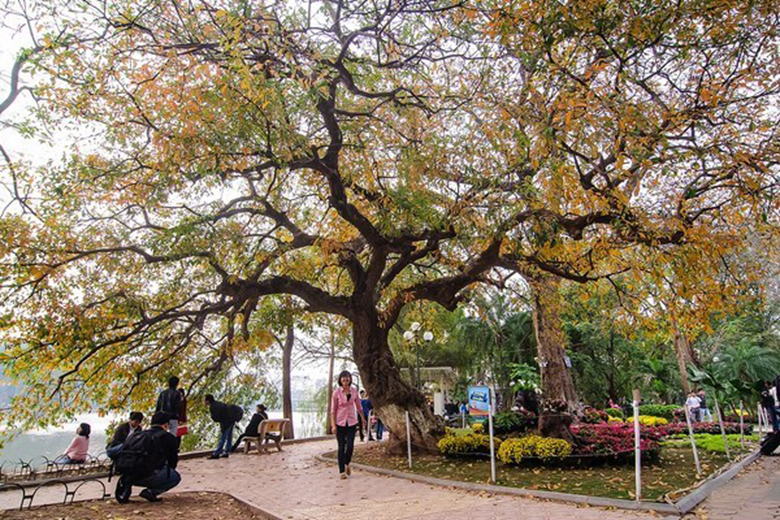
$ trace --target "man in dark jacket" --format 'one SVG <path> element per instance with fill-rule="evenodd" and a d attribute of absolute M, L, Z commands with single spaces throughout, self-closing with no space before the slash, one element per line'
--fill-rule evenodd
<path fill-rule="evenodd" d="M 177 486 L 181 480 L 181 476 L 175 469 L 178 462 L 178 451 L 176 438 L 168 432 L 168 415 L 163 412 L 158 412 L 153 415 L 150 429 L 145 431 L 134 434 L 134 436 L 150 436 L 152 448 L 147 456 L 152 460 L 145 461 L 144 467 L 149 467 L 145 474 L 123 475 L 117 484 L 116 498 L 119 503 L 127 503 L 132 492 L 132 486 L 141 486 L 145 488 L 138 494 L 148 501 L 155 502 L 160 501 L 159 495 Z M 132 445 L 135 440 L 127 445 Z"/>
<path fill-rule="evenodd" d="M 775 384 L 770 381 L 766 381 L 764 390 L 760 393 L 761 400 L 761 404 L 765 411 L 766 411 L 767 417 L 773 432 L 778 432 L 778 423 L 779 423 L 777 415 L 776 399 L 777 391 Z"/>
<path fill-rule="evenodd" d="M 209 394 L 205 396 L 205 402 L 209 409 L 212 420 L 220 425 L 220 436 L 218 444 L 214 452 L 210 455 L 209 459 L 227 458 L 232 445 L 232 435 L 235 424 L 241 418 L 237 415 L 241 409 L 235 405 L 229 405 L 220 401 L 216 401 L 213 395 Z"/>
<path fill-rule="evenodd" d="M 256 407 L 256 413 L 254 413 L 249 423 L 242 434 L 239 437 L 233 445 L 230 451 L 235 452 L 242 440 L 246 437 L 257 437 L 259 434 L 259 427 L 261 422 L 268 419 L 268 416 L 266 412 L 266 407 L 262 404 L 258 404 Z"/>
<path fill-rule="evenodd" d="M 112 458 L 117 454 L 128 437 L 129 437 L 135 433 L 142 431 L 142 424 L 144 417 L 141 412 L 131 412 L 128 422 L 123 423 L 116 427 L 112 438 L 107 447 L 107 455 Z"/>
<path fill-rule="evenodd" d="M 163 412 L 169 415 L 169 431 L 175 438 L 178 428 L 178 418 L 181 412 L 182 400 L 181 394 L 177 389 L 180 381 L 178 377 L 173 376 L 168 379 L 168 388 L 160 393 L 157 400 L 155 413 Z"/>

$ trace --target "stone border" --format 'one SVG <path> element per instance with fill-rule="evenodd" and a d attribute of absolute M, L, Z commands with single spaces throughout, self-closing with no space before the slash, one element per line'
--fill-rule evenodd
<path fill-rule="evenodd" d="M 265 509 L 250 501 L 227 492 L 222 492 L 208 491 L 210 492 L 222 494 L 229 496 L 235 500 L 244 507 L 257 514 L 267 520 L 288 520 Z"/>
<path fill-rule="evenodd" d="M 668 518 L 679 518 L 692 510 L 715 490 L 723 485 L 748 465 L 760 457 L 760 451 L 757 450 L 731 465 L 727 470 L 708 478 L 696 489 L 673 504 L 643 501 L 635 501 L 540 490 L 534 490 L 487 484 L 470 483 L 443 479 L 355 463 L 350 464 L 354 468 L 382 475 L 438 486 L 456 488 L 468 491 L 489 493 L 540 499 L 591 506 L 632 510 L 650 511 L 670 515 Z M 315 456 L 318 461 L 330 464 L 338 460 L 332 456 L 335 451 L 329 451 Z"/>
<path fill-rule="evenodd" d="M 746 455 L 740 460 L 734 463 L 726 470 L 716 475 L 710 477 L 687 495 L 678 500 L 675 505 L 682 514 L 686 514 L 694 509 L 711 494 L 734 477 L 748 465 L 761 457 L 760 449 Z"/>

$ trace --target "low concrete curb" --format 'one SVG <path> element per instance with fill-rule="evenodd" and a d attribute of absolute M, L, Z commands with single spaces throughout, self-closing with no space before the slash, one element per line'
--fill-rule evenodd
<path fill-rule="evenodd" d="M 729 469 L 706 480 L 695 490 L 674 504 L 642 501 L 641 502 L 539 490 L 532 490 L 495 485 L 454 481 L 355 463 L 350 464 L 354 468 L 387 476 L 433 485 L 455 488 L 473 492 L 481 492 L 541 499 L 598 507 L 615 508 L 630 510 L 649 511 L 669 515 L 670 520 L 686 514 L 692 510 L 715 490 L 723 485 L 748 465 L 760 457 L 760 452 L 756 451 L 733 464 Z M 337 462 L 333 450 L 316 456 L 317 460 L 327 463 Z"/>
<path fill-rule="evenodd" d="M 698 487 L 690 493 L 679 500 L 675 504 L 681 514 L 686 514 L 691 511 L 696 507 L 717 489 L 724 485 L 748 465 L 761 457 L 760 450 L 756 451 L 743 457 L 743 459 L 735 463 L 725 471 L 719 474 L 714 475 L 707 479 Z"/>
<path fill-rule="evenodd" d="M 251 511 L 262 516 L 265 520 L 286 520 L 286 518 L 273 513 L 258 505 L 248 500 L 239 497 L 231 493 L 224 493 L 222 494 L 226 494 L 231 497 L 238 502 Z"/>

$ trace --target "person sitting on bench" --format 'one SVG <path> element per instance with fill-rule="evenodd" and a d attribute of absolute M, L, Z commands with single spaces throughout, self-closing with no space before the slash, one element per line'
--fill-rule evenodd
<path fill-rule="evenodd" d="M 130 414 L 128 422 L 125 422 L 116 427 L 113 437 L 107 447 L 107 456 L 112 459 L 116 457 L 121 450 L 123 445 L 130 436 L 143 430 L 142 424 L 144 417 L 142 413 L 135 411 Z"/>
<path fill-rule="evenodd" d="M 55 464 L 83 464 L 86 460 L 89 450 L 89 439 L 91 431 L 90 425 L 86 423 L 81 423 L 76 432 L 77 434 L 68 447 L 65 453 L 56 459 Z"/>
<path fill-rule="evenodd" d="M 262 404 L 258 404 L 256 407 L 256 414 L 255 412 L 245 430 L 239 437 L 231 449 L 231 452 L 235 452 L 245 437 L 257 437 L 259 434 L 259 426 L 262 421 L 268 419 L 268 416 L 266 412 L 266 407 Z"/>

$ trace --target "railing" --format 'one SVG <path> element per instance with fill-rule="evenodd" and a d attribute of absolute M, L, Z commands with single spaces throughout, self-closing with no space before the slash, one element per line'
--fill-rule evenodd
<path fill-rule="evenodd" d="M 0 466 L 0 483 L 10 483 L 22 481 L 31 481 L 39 479 L 47 479 L 73 475 L 84 475 L 107 470 L 112 463 L 104 451 L 96 456 L 88 455 L 86 460 L 82 463 L 74 464 L 66 464 L 58 462 L 58 458 L 52 459 L 45 456 L 40 456 L 26 461 L 21 459 L 16 463 L 10 464 L 3 462 Z"/>
<path fill-rule="evenodd" d="M 42 483 L 33 488 L 32 492 L 28 492 L 29 489 L 16 482 L 8 482 L 0 485 L 0 493 L 14 490 L 18 490 L 21 494 L 19 510 L 23 510 L 26 506 L 28 510 L 32 508 L 36 496 L 40 489 L 58 485 L 62 486 L 64 493 L 62 503 L 64 505 L 73 504 L 76 495 L 85 484 L 95 483 L 99 484 L 102 490 L 101 500 L 105 500 L 111 497 L 104 482 L 95 478 L 88 478 L 77 482 L 68 482 L 58 479 L 53 479 Z"/>

